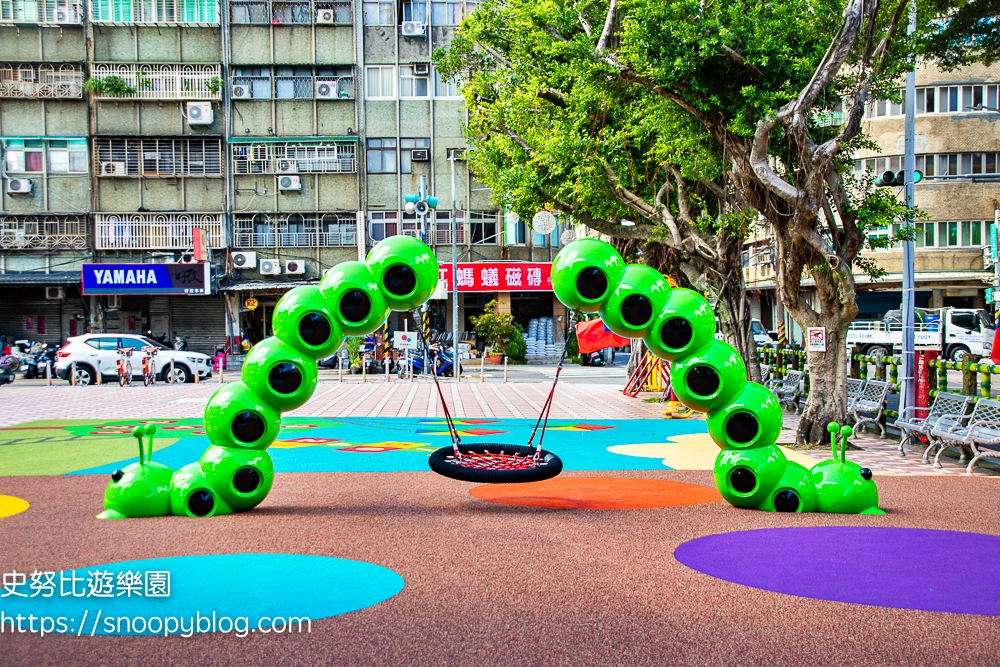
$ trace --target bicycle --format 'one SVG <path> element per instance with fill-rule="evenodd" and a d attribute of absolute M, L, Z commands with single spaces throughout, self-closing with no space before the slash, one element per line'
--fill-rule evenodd
<path fill-rule="evenodd" d="M 156 385 L 155 357 L 158 352 L 158 348 L 154 346 L 147 346 L 140 349 L 147 354 L 142 358 L 143 382 L 144 386 Z"/>
<path fill-rule="evenodd" d="M 131 357 L 133 353 L 132 348 L 117 348 L 116 351 L 119 357 L 116 362 L 118 374 L 119 386 L 124 387 L 131 384 L 132 380 L 132 372 Z"/>

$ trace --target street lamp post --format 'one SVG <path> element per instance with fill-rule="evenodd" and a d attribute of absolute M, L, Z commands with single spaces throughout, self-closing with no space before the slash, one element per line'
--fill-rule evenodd
<path fill-rule="evenodd" d="M 907 407 L 915 405 L 914 358 L 914 240 L 903 241 L 902 320 L 903 324 L 902 349 L 902 369 L 898 412 L 901 417 Z M 903 170 L 904 174 L 904 196 L 907 209 L 907 225 L 913 227 L 915 157 L 914 153 L 915 125 L 915 71 L 911 69 L 906 75 L 905 104 L 905 146 Z M 916 8 L 914 0 L 910 7 L 908 35 L 916 31 Z"/>
<path fill-rule="evenodd" d="M 457 266 L 457 211 L 455 169 L 455 163 L 459 153 L 459 149 L 449 149 L 449 159 L 451 166 L 451 218 L 452 268 L 451 273 L 453 283 L 452 287 L 453 340 L 453 371 L 456 382 L 460 382 L 460 372 L 461 368 L 459 352 L 459 309 L 458 300 L 459 296 Z"/>

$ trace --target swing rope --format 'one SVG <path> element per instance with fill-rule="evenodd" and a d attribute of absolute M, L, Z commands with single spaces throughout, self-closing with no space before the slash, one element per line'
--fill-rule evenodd
<path fill-rule="evenodd" d="M 562 353 L 556 369 L 554 380 L 548 396 L 542 408 L 527 444 L 530 447 L 539 428 L 541 422 L 541 431 L 534 456 L 536 461 L 540 458 L 549 415 L 553 401 L 554 394 L 567 353 L 570 336 L 574 326 L 574 320 L 572 310 L 568 315 L 568 330 Z"/>
<path fill-rule="evenodd" d="M 430 359 L 431 363 L 430 371 L 436 387 L 448 429 L 449 435 L 451 439 L 455 457 L 461 459 L 461 453 L 459 448 L 460 442 L 460 437 L 443 395 L 443 391 L 437 377 L 436 354 Z M 416 327 L 420 332 L 421 339 L 425 349 L 430 354 L 430 348 L 425 335 L 423 327 L 420 326 L 419 318 L 419 314 L 415 314 L 416 323 Z M 456 359 L 453 363 L 453 368 L 457 368 L 458 361 Z"/>

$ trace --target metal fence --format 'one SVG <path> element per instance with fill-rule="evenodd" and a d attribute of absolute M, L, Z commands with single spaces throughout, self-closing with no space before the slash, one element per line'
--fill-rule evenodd
<path fill-rule="evenodd" d="M 355 212 L 293 213 L 282 214 L 268 213 L 247 213 L 234 215 L 234 246 L 240 248 L 295 247 L 334 247 L 357 246 L 357 225 Z"/>
<path fill-rule="evenodd" d="M 98 249 L 109 250 L 189 250 L 192 245 L 192 230 L 198 228 L 204 229 L 208 232 L 211 248 L 224 248 L 229 245 L 224 233 L 222 213 L 95 213 L 95 244 Z"/>
<path fill-rule="evenodd" d="M 121 99 L 178 100 L 212 100 L 221 98 L 222 79 L 220 65 L 207 64 L 203 65 L 141 64 L 114 63 L 95 63 L 90 67 L 93 79 L 102 80 L 114 76 L 123 80 L 134 92 L 113 95 L 105 91 L 97 95 L 101 98 L 117 100 Z"/>
<path fill-rule="evenodd" d="M 88 245 L 86 216 L 37 216 L 5 215 L 0 218 L 0 248 L 7 249 L 65 249 L 84 250 Z"/>
<path fill-rule="evenodd" d="M 77 24 L 82 23 L 82 3 L 76 0 L 0 0 L 0 23 L 9 24 Z"/>
<path fill-rule="evenodd" d="M 57 67 L 49 64 L 0 64 L 0 97 L 70 98 L 81 98 L 83 90 L 83 73 L 80 65 L 64 64 Z"/>

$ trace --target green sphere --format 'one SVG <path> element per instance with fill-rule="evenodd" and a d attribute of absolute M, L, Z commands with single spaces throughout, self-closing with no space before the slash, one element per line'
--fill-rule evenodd
<path fill-rule="evenodd" d="M 271 337 L 254 346 L 246 356 L 242 369 L 242 380 L 251 391 L 277 410 L 286 411 L 299 407 L 307 401 L 314 391 L 317 381 L 317 366 L 315 361 L 306 357 L 293 347 L 282 342 L 275 337 Z"/>
<path fill-rule="evenodd" d="M 205 478 L 219 498 L 235 511 L 243 511 L 251 509 L 264 500 L 272 487 L 274 476 L 274 467 L 270 455 L 264 450 L 242 450 L 212 446 L 203 453 L 199 463 Z"/>
<path fill-rule="evenodd" d="M 129 464 L 120 470 L 122 474 L 116 481 L 113 477 L 106 488 L 104 499 L 105 512 L 101 518 L 126 518 L 160 516 L 169 514 L 169 499 L 171 478 L 174 471 L 162 464 L 150 462 Z"/>
<path fill-rule="evenodd" d="M 311 284 L 294 288 L 285 294 L 275 307 L 272 318 L 272 325 L 275 337 L 313 359 L 320 359 L 334 353 L 344 343 L 344 334 L 337 318 L 333 317 L 319 288 Z"/>
<path fill-rule="evenodd" d="M 657 271 L 649 266 L 634 264 L 627 266 L 621 280 L 601 309 L 601 316 L 606 326 L 618 335 L 629 338 L 640 338 L 645 337 L 662 311 L 671 291 L 667 280 Z"/>
<path fill-rule="evenodd" d="M 170 492 L 170 513 L 177 516 L 198 517 L 206 517 L 224 514 L 229 514 L 233 511 L 218 495 L 211 486 L 198 462 L 194 462 L 177 470 L 172 477 Z"/>
<path fill-rule="evenodd" d="M 682 288 L 671 289 L 667 299 L 645 339 L 645 343 L 652 352 L 661 358 L 672 361 L 704 346 L 714 340 L 716 328 L 715 316 L 707 300 L 695 291 Z"/>
<path fill-rule="evenodd" d="M 679 401 L 690 408 L 702 412 L 711 412 L 723 406 L 747 384 L 745 364 L 735 349 L 724 341 L 714 340 L 711 343 L 673 364 L 671 370 L 671 385 Z"/>
<path fill-rule="evenodd" d="M 817 492 L 817 510 L 823 512 L 853 514 L 882 514 L 878 507 L 878 491 L 870 471 L 851 461 L 842 462 L 836 459 L 821 461 L 811 469 L 811 476 Z"/>
<path fill-rule="evenodd" d="M 706 420 L 708 429 L 712 438 L 720 447 L 742 449 L 774 445 L 782 427 L 783 416 L 780 405 L 772 392 L 759 384 L 747 383 L 728 403 L 710 413 Z"/>
<path fill-rule="evenodd" d="M 224 385 L 217 390 L 210 399 L 205 410 L 205 427 L 207 436 L 213 445 L 246 449 L 264 449 L 272 443 L 278 434 L 280 418 L 280 412 L 269 405 L 241 381 Z"/>
<path fill-rule="evenodd" d="M 723 498 L 736 507 L 753 508 L 765 501 L 781 478 L 788 464 L 787 459 L 776 445 L 743 450 L 722 449 L 717 457 L 714 467 L 714 476 L 717 487 Z"/>
<path fill-rule="evenodd" d="M 358 261 L 351 261 L 341 263 L 327 271 L 319 285 L 330 312 L 339 320 L 345 334 L 353 336 L 365 335 L 378 329 L 386 319 L 390 310 L 382 291 L 368 265 Z"/>
<path fill-rule="evenodd" d="M 797 513 L 804 512 L 813 512 L 816 508 L 816 490 L 811 478 L 809 470 L 800 464 L 792 461 L 788 461 L 785 471 L 771 492 L 758 508 L 765 511 Z"/>
<path fill-rule="evenodd" d="M 625 264 L 621 256 L 610 244 L 597 239 L 585 238 L 573 242 L 561 249 L 554 259 L 551 269 L 551 279 L 553 290 L 559 300 L 569 308 L 590 313 L 600 310 L 604 302 L 614 291 L 625 272 Z"/>
<path fill-rule="evenodd" d="M 367 263 L 389 306 L 392 310 L 405 311 L 411 310 L 426 302 L 436 288 L 439 277 L 437 260 L 430 248 L 420 240 L 407 236 L 398 235 L 386 238 L 374 246 L 367 256 Z"/>

